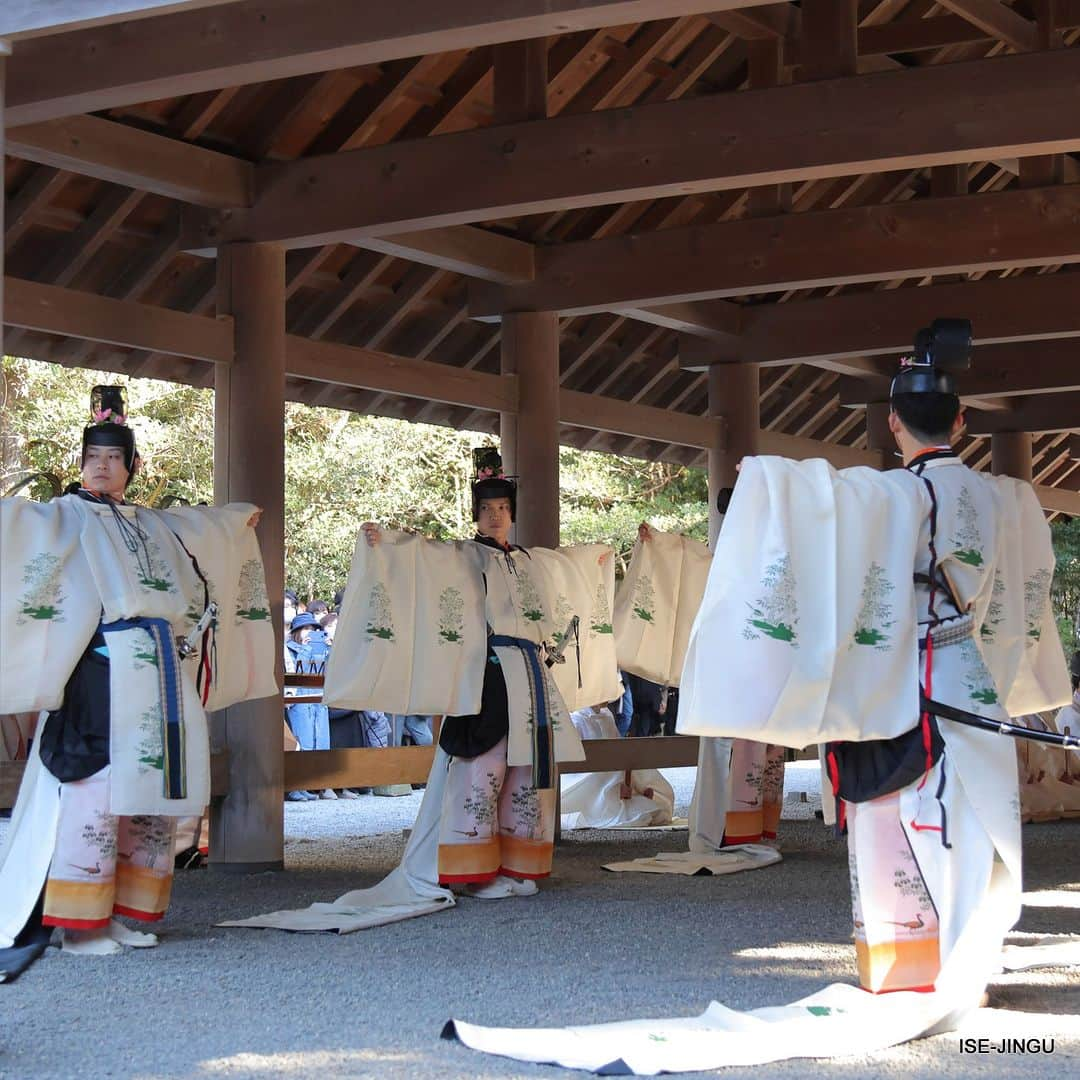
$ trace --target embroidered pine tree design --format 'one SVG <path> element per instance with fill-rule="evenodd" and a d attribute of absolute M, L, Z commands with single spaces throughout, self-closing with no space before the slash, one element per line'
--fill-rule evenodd
<path fill-rule="evenodd" d="M 888 631 L 895 621 L 891 617 L 893 609 L 888 599 L 894 589 L 883 568 L 875 562 L 870 565 L 864 578 L 861 596 L 861 604 L 853 644 L 873 647 L 878 651 L 889 651 L 892 647 Z"/>
<path fill-rule="evenodd" d="M 61 589 L 61 559 L 53 554 L 42 553 L 30 560 L 23 568 L 23 584 L 27 586 L 27 590 L 19 602 L 19 613 L 17 623 L 22 624 L 29 620 L 64 621 L 62 604 L 64 599 Z"/>
<path fill-rule="evenodd" d="M 160 771 L 164 771 L 164 752 L 162 730 L 162 718 L 160 705 L 154 704 L 143 712 L 139 722 L 140 739 L 137 747 L 139 763 L 147 768 Z"/>
<path fill-rule="evenodd" d="M 522 787 L 512 793 L 511 802 L 513 811 L 521 828 L 527 833 L 529 839 L 535 839 L 540 825 L 541 811 L 536 789 L 531 787 Z"/>
<path fill-rule="evenodd" d="M 81 842 L 96 855 L 106 859 L 112 858 L 116 852 L 116 820 L 114 816 L 104 811 L 98 810 L 94 812 L 95 820 L 84 824 L 80 834 Z"/>
<path fill-rule="evenodd" d="M 148 664 L 158 668 L 159 664 L 158 651 L 154 639 L 149 633 L 144 632 L 139 635 L 141 643 L 133 647 L 133 660 L 137 663 L 133 664 L 137 669 L 144 664 Z"/>
<path fill-rule="evenodd" d="M 472 785 L 471 794 L 466 797 L 462 804 L 464 810 L 472 818 L 476 825 L 484 825 L 491 824 L 495 819 L 499 783 L 495 773 L 487 772 L 486 777 L 487 785 L 486 789 L 477 784 Z"/>
<path fill-rule="evenodd" d="M 552 635 L 556 647 L 561 647 L 567 636 L 567 627 L 574 614 L 573 608 L 565 595 L 559 593 L 556 598 L 555 609 L 553 618 L 555 629 Z"/>
<path fill-rule="evenodd" d="M 993 642 L 998 627 L 1003 620 L 1004 610 L 1004 596 L 1006 589 L 1005 583 L 999 571 L 995 571 L 990 600 L 984 622 L 980 629 L 980 636 L 984 641 Z"/>
<path fill-rule="evenodd" d="M 385 586 L 380 582 L 374 585 L 370 593 L 368 607 L 369 611 L 366 632 L 369 640 L 377 637 L 383 640 L 394 640 L 394 630 L 391 604 L 389 594 Z"/>
<path fill-rule="evenodd" d="M 750 605 L 751 611 L 743 630 L 743 637 L 749 640 L 758 639 L 762 634 L 797 648 L 797 630 L 798 616 L 795 592 L 795 580 L 788 555 L 784 555 L 766 569 L 762 582 L 762 595 L 756 605 Z"/>
<path fill-rule="evenodd" d="M 153 869 L 157 864 L 158 860 L 165 856 L 172 856 L 172 832 L 165 823 L 166 819 L 160 816 L 132 816 L 129 822 L 129 837 L 133 840 L 140 851 L 147 866 Z"/>
<path fill-rule="evenodd" d="M 138 578 L 139 583 L 149 590 L 157 592 L 170 592 L 175 591 L 175 585 L 172 579 L 158 544 L 153 538 L 148 536 L 145 540 L 145 551 L 148 562 L 149 570 L 139 569 Z"/>
<path fill-rule="evenodd" d="M 603 634 L 609 635 L 613 634 L 613 623 L 605 585 L 601 583 L 597 588 L 593 606 L 590 628 L 592 636 Z"/>
<path fill-rule="evenodd" d="M 255 559 L 249 559 L 243 563 L 239 579 L 236 614 L 236 621 L 262 621 L 269 619 L 269 602 L 266 592 L 264 579 L 259 561 Z"/>
<path fill-rule="evenodd" d="M 460 645 L 463 641 L 464 615 L 464 600 L 460 591 L 453 587 L 448 587 L 441 592 L 439 599 L 439 644 L 451 643 Z"/>
<path fill-rule="evenodd" d="M 632 604 L 634 616 L 646 622 L 653 622 L 655 617 L 655 595 L 651 577 L 646 574 L 641 574 L 635 583 Z"/>
<path fill-rule="evenodd" d="M 981 549 L 982 541 L 977 522 L 977 512 L 967 486 L 961 488 L 957 503 L 957 514 L 958 526 L 954 540 L 957 550 L 953 553 L 958 560 L 974 567 L 982 566 L 984 559 Z"/>
<path fill-rule="evenodd" d="M 1042 568 L 1024 581 L 1024 611 L 1025 633 L 1028 640 L 1026 643 L 1029 647 L 1040 640 L 1047 601 L 1049 597 L 1050 571 Z"/>
<path fill-rule="evenodd" d="M 771 753 L 767 758 L 762 778 L 761 789 L 763 799 L 767 802 L 783 801 L 784 758 L 778 753 Z"/>
<path fill-rule="evenodd" d="M 973 639 L 968 637 L 960 645 L 964 673 L 963 677 L 971 699 L 985 705 L 996 704 L 999 699 L 990 674 L 985 665 Z"/>
<path fill-rule="evenodd" d="M 524 618 L 534 622 L 538 622 L 544 618 L 543 604 L 540 596 L 530 575 L 524 569 L 518 569 L 516 576 L 518 598 Z"/>

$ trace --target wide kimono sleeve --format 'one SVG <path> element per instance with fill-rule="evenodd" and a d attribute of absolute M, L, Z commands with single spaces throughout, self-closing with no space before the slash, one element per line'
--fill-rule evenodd
<path fill-rule="evenodd" d="M 649 541 L 636 541 L 628 569 L 615 600 L 614 625 L 618 664 L 621 669 L 663 686 L 679 686 L 691 630 L 703 597 L 711 563 L 711 554 L 705 544 L 681 535 L 652 530 Z"/>
<path fill-rule="evenodd" d="M 323 699 L 328 706 L 416 715 L 469 715 L 479 713 L 487 644 L 483 575 L 475 558 L 459 543 L 440 543 L 386 529 L 376 547 L 369 547 L 362 533 L 358 535 L 334 643 L 327 666 Z"/>
<path fill-rule="evenodd" d="M 0 499 L 0 715 L 59 708 L 68 678 L 89 643 L 100 618 L 101 601 L 81 547 L 82 520 L 64 498 L 43 505 L 24 498 Z"/>
<path fill-rule="evenodd" d="M 212 656 L 193 656 L 187 663 L 207 664 L 211 673 L 206 708 L 211 711 L 244 701 L 278 694 L 275 642 L 261 554 L 255 530 L 247 524 L 256 507 L 242 502 L 219 507 L 197 507 L 175 508 L 159 513 L 195 560 L 206 582 L 210 600 L 218 604 L 217 624 L 211 639 Z M 195 622 L 202 613 L 201 597 L 197 597 L 189 611 L 189 622 Z"/>
<path fill-rule="evenodd" d="M 1009 715 L 1016 717 L 1054 709 L 1070 703 L 1072 695 L 1065 657 L 1053 612 L 1051 590 L 1055 561 L 1050 530 L 1031 485 L 1007 476 L 994 477 L 1000 520 L 1009 526 L 998 530 L 994 561 L 993 584 L 986 603 L 976 611 L 979 626 L 978 643 L 999 694 L 999 698 Z"/>
<path fill-rule="evenodd" d="M 533 571 L 543 595 L 545 616 L 544 637 L 561 646 L 570 621 L 575 614 L 579 620 L 579 641 L 567 641 L 564 648 L 565 663 L 552 665 L 551 675 L 567 707 L 571 711 L 616 700 L 620 693 L 613 629 L 614 565 L 612 549 L 604 544 L 590 544 L 554 549 L 532 548 L 529 552 Z"/>
<path fill-rule="evenodd" d="M 916 478 L 864 469 L 837 471 L 820 459 L 798 462 L 772 457 L 746 458 L 717 543 L 705 593 L 694 624 L 684 666 L 677 727 L 680 732 L 715 737 L 739 737 L 798 748 L 826 740 L 865 740 L 895 737 L 909 729 L 918 713 L 917 632 L 912 577 L 921 522 L 927 513 L 926 497 Z"/>

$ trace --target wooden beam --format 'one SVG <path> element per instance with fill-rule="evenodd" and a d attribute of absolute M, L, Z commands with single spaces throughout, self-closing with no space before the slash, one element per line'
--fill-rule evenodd
<path fill-rule="evenodd" d="M 311 380 L 493 411 L 515 410 L 517 406 L 517 386 L 513 378 L 453 367 L 449 365 L 396 356 L 367 349 L 287 335 L 286 368 L 289 375 Z"/>
<path fill-rule="evenodd" d="M 1035 24 L 998 0 L 938 0 L 941 5 L 997 39 L 1004 41 L 1020 51 L 1034 51 L 1038 46 L 1038 31 Z"/>
<path fill-rule="evenodd" d="M 1080 517 L 1080 491 L 1071 490 L 1064 488 L 1037 484 L 1033 486 L 1040 505 L 1045 510 L 1067 514 L 1073 517 Z"/>
<path fill-rule="evenodd" d="M 229 0 L 25 0 L 21 3 L 7 4 L 0 11 L 0 35 L 15 40 L 93 26 L 100 27 L 111 23 L 145 18 L 187 9 L 206 8 L 229 2 Z"/>
<path fill-rule="evenodd" d="M 569 34 L 576 31 L 754 5 L 746 0 L 472 0 L 450 4 L 437 0 L 399 0 L 395 3 L 357 4 L 352 0 L 331 0 L 299 6 L 295 0 L 244 0 L 207 11 L 193 11 L 22 41 L 12 71 L 8 122 L 14 125 L 226 87 L 538 37 Z"/>
<path fill-rule="evenodd" d="M 284 753 L 284 784 L 286 790 L 336 788 L 404 783 L 424 783 L 428 777 L 434 756 L 434 747 L 387 747 L 383 748 L 356 748 L 290 753 Z"/>
<path fill-rule="evenodd" d="M 538 250 L 537 277 L 531 285 L 501 287 L 479 283 L 470 289 L 470 313 L 479 318 L 510 310 L 554 310 L 574 314 L 626 305 L 648 305 L 870 281 L 1041 265 L 1080 262 L 1080 184 L 1040 189 L 1014 190 L 942 199 L 915 199 L 903 203 L 793 214 L 562 245 Z"/>
<path fill-rule="evenodd" d="M 560 421 L 564 425 L 637 437 L 654 441 L 701 448 L 710 448 L 717 445 L 719 427 L 716 421 L 706 417 L 603 397 L 563 388 L 559 393 Z"/>
<path fill-rule="evenodd" d="M 674 303 L 648 307 L 628 307 L 615 309 L 619 314 L 632 319 L 702 338 L 709 342 L 714 355 L 719 359 L 733 359 L 737 356 L 740 343 L 742 309 L 740 305 L 724 301 L 712 301 L 706 304 Z"/>
<path fill-rule="evenodd" d="M 974 353 L 972 370 L 956 374 L 957 389 L 963 398 L 984 399 L 1003 399 L 1035 393 L 1080 392 L 1080 341 L 1070 338 L 1053 341 L 1039 341 L 977 348 Z M 843 407 L 888 400 L 889 378 L 875 380 L 847 380 L 841 390 L 840 403 Z"/>
<path fill-rule="evenodd" d="M 7 154 L 205 207 L 220 208 L 250 205 L 253 187 L 254 167 L 246 161 L 178 140 L 140 130 L 132 126 L 92 116 L 79 116 L 11 128 L 7 132 Z"/>
<path fill-rule="evenodd" d="M 836 468 L 863 466 L 881 469 L 887 466 L 886 453 L 879 451 L 865 450 L 833 443 L 824 443 L 818 440 L 762 429 L 758 439 L 758 453 L 762 455 L 776 455 L 800 460 L 823 458 Z"/>
<path fill-rule="evenodd" d="M 231 362 L 233 332 L 230 318 L 214 319 L 136 302 L 106 298 L 89 293 L 8 276 L 4 280 L 4 324 L 11 327 L 64 335 L 98 342 L 211 361 L 221 365 Z"/>
<path fill-rule="evenodd" d="M 976 345 L 1080 336 L 1080 274 L 1063 271 L 1053 274 L 1028 274 L 1004 278 L 846 294 L 820 299 L 743 306 L 742 311 L 743 346 L 747 359 L 767 364 L 816 363 L 847 357 L 892 356 L 911 347 L 915 331 L 940 316 L 950 314 L 971 319 Z M 712 302 L 692 305 L 692 309 L 708 312 Z"/>
<path fill-rule="evenodd" d="M 262 239 L 309 245 L 341 237 L 407 231 L 578 207 L 942 164 L 1080 149 L 1080 111 L 1075 109 L 1075 87 L 1080 81 L 1080 50 L 1057 51 L 924 67 L 738 93 L 716 94 L 619 111 L 571 115 L 260 166 L 257 178 L 259 194 L 255 207 L 230 213 L 192 213 L 189 244 L 198 249 L 235 239 Z"/>
<path fill-rule="evenodd" d="M 358 246 L 487 281 L 506 284 L 531 281 L 535 273 L 534 247 L 529 243 L 485 229 L 468 226 L 459 226 L 354 240 Z"/>
<path fill-rule="evenodd" d="M 1063 393 L 1048 396 L 1036 395 L 1016 399 L 1014 407 L 1008 411 L 979 412 L 967 411 L 967 429 L 969 434 L 991 434 L 999 432 L 1025 432 L 1080 431 L 1080 393 Z"/>

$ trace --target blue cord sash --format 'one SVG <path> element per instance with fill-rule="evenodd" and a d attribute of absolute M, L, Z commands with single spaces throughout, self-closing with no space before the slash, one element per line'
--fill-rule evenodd
<path fill-rule="evenodd" d="M 156 665 L 162 722 L 163 774 L 164 793 L 165 799 L 183 799 L 187 797 L 185 758 L 185 735 L 178 658 L 171 626 L 166 619 L 140 617 L 101 624 L 100 628 L 103 633 L 140 629 L 150 636 L 156 651 Z"/>
<path fill-rule="evenodd" d="M 531 727 L 533 786 L 538 789 L 548 789 L 554 787 L 555 765 L 554 746 L 550 721 L 547 686 L 542 668 L 537 644 L 529 640 L 505 635 L 492 635 L 489 639 L 489 647 L 511 647 L 520 649 L 526 659 L 525 669 L 527 674 L 532 707 L 533 722 Z"/>

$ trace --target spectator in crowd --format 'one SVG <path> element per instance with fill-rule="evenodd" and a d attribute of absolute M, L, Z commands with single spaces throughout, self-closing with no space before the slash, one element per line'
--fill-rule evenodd
<path fill-rule="evenodd" d="M 306 610 L 318 620 L 329 613 L 329 608 L 325 601 L 318 599 L 314 599 L 308 603 Z"/>
<path fill-rule="evenodd" d="M 292 621 L 284 652 L 286 673 L 305 674 L 322 674 L 329 654 L 329 647 L 315 617 L 307 612 L 297 613 Z M 286 706 L 287 723 L 296 739 L 300 750 L 324 750 L 330 748 L 328 708 L 320 702 L 306 702 Z M 290 801 L 306 801 L 317 798 L 334 799 L 338 797 L 332 789 L 326 789 L 318 795 L 303 791 L 289 791 L 285 797 Z M 286 690 L 287 697 L 303 696 L 308 698 L 318 692 L 306 687 L 293 687 Z"/>
<path fill-rule="evenodd" d="M 613 716 L 620 737 L 626 737 L 630 734 L 633 717 L 634 701 L 628 677 L 625 672 L 619 671 L 620 677 L 623 687 L 623 693 L 619 699 L 609 704 L 609 708 Z"/>
<path fill-rule="evenodd" d="M 293 590 L 287 589 L 284 592 L 284 625 L 287 631 L 290 627 L 296 615 L 302 610 L 298 601 L 297 595 Z"/>
<path fill-rule="evenodd" d="M 662 734 L 672 736 L 675 732 L 678 702 L 678 689 L 674 687 L 664 687 L 634 675 L 628 675 L 623 677 L 626 685 L 631 689 L 633 701 L 633 716 L 630 732 L 631 737 L 641 737 Z"/>
<path fill-rule="evenodd" d="M 319 623 L 326 637 L 327 643 L 332 646 L 338 622 L 338 614 L 335 612 L 329 612 L 321 617 Z"/>
<path fill-rule="evenodd" d="M 345 589 L 342 587 L 335 592 L 333 598 L 333 611 L 339 614 L 341 613 L 342 606 L 345 593 Z"/>

